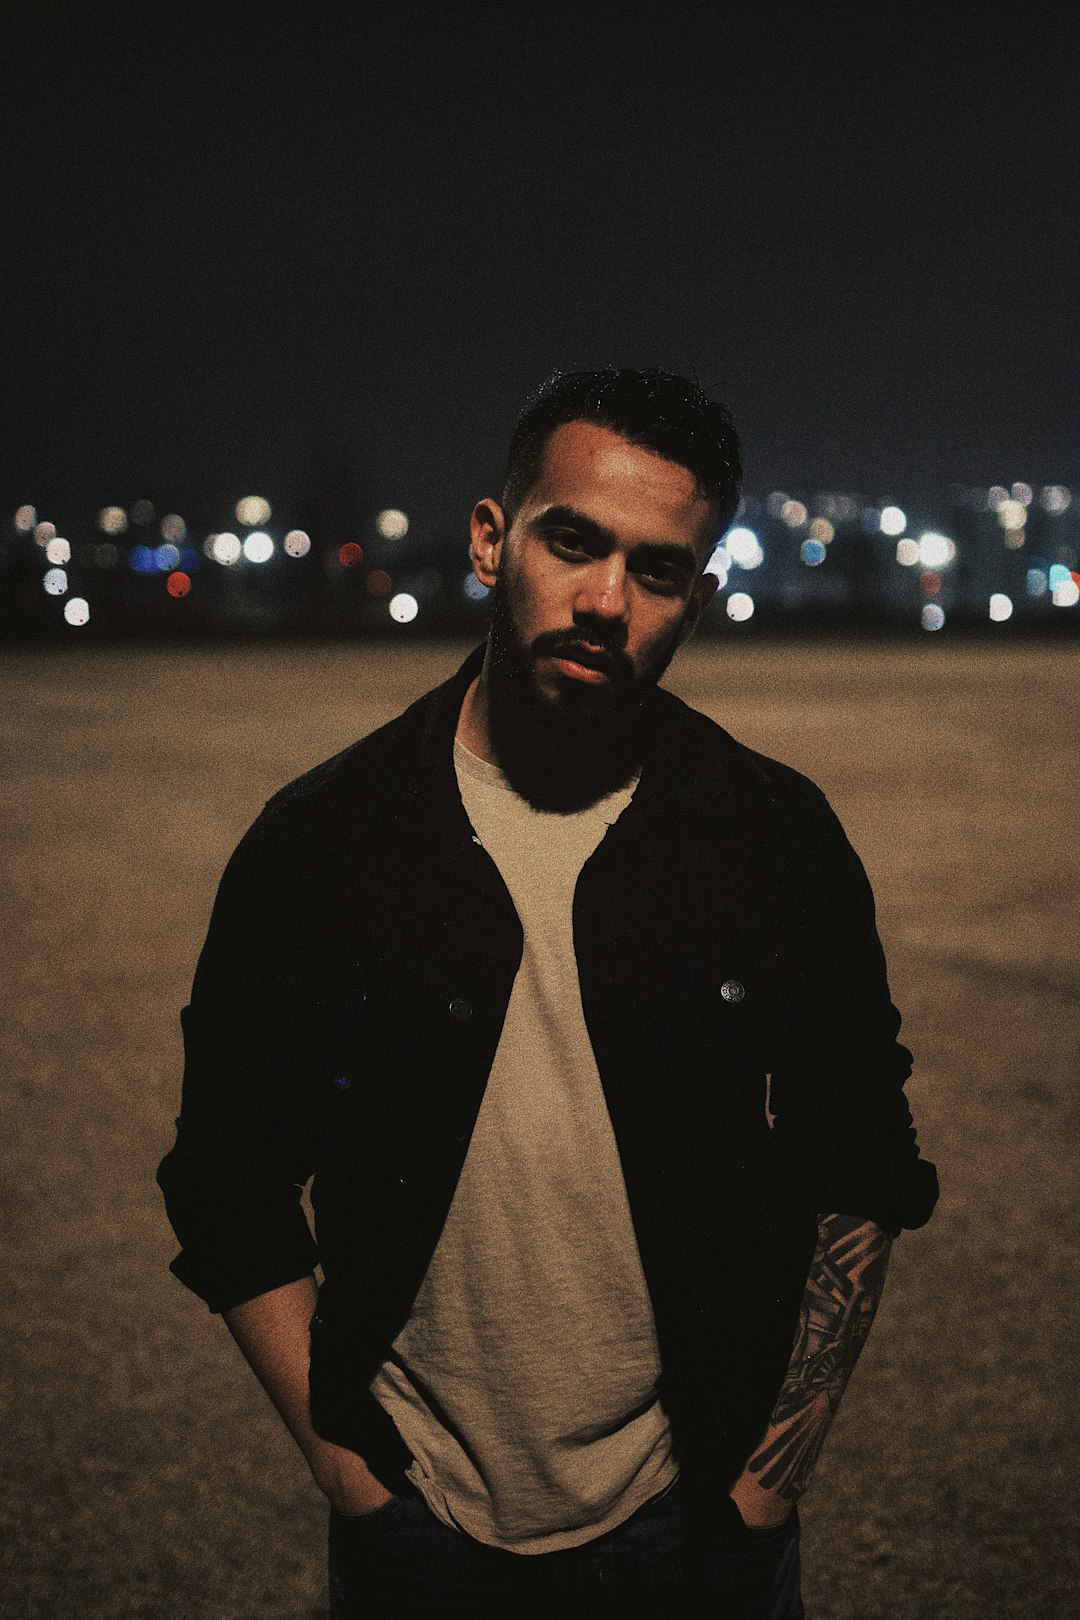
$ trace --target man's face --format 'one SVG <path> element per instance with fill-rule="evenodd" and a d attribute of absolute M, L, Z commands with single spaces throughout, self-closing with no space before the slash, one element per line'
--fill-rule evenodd
<path fill-rule="evenodd" d="M 494 592 L 486 674 L 487 739 L 511 785 L 537 808 L 566 811 L 582 807 L 629 781 L 641 762 L 645 702 L 680 643 L 687 638 L 717 582 L 700 572 L 717 528 L 717 509 L 699 495 L 690 471 L 593 424 L 577 421 L 554 430 L 536 485 L 528 492 L 508 530 L 502 509 L 492 501 L 479 502 L 472 519 L 474 571 Z"/>
<path fill-rule="evenodd" d="M 478 578 L 497 589 L 492 678 L 497 678 L 501 640 L 510 644 L 539 709 L 571 723 L 598 724 L 632 708 L 660 677 L 677 647 L 691 632 L 716 583 L 700 573 L 717 530 L 717 508 L 699 494 L 691 472 L 590 422 L 575 422 L 558 427 L 551 436 L 539 477 L 524 499 L 508 531 L 499 506 L 482 501 L 473 514 L 473 557 Z"/>

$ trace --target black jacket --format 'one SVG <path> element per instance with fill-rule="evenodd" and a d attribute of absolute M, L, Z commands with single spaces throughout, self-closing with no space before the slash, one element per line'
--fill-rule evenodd
<path fill-rule="evenodd" d="M 786 1367 L 820 1211 L 873 1218 L 890 1230 L 923 1224 L 937 1199 L 934 1167 L 920 1158 L 902 1086 L 911 1069 L 888 990 L 869 883 L 824 795 L 799 773 L 746 749 L 708 719 L 661 690 L 653 701 L 642 779 L 631 803 L 582 870 L 574 900 L 574 934 L 583 1006 L 617 1142 L 660 1345 L 663 1390 L 684 1472 L 727 1486 L 763 1431 Z M 311 1393 L 315 1428 L 395 1479 L 404 1454 L 366 1386 L 408 1313 L 449 1209 L 498 1041 L 521 951 L 521 925 L 495 866 L 474 839 L 457 788 L 451 749 L 461 703 L 482 654 L 394 721 L 285 788 L 270 800 L 226 866 L 183 1023 L 187 1059 L 176 1143 L 158 1171 L 181 1250 L 172 1270 L 216 1311 L 306 1275 L 319 1260 L 325 1278 L 312 1328 Z M 311 1175 L 318 1252 L 298 1201 Z"/>

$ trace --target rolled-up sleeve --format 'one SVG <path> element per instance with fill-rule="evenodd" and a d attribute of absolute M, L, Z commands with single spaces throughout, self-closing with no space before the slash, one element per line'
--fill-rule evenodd
<path fill-rule="evenodd" d="M 898 1040 L 901 1018 L 891 999 L 884 956 L 876 928 L 874 899 L 864 868 L 825 798 L 815 791 L 796 856 L 801 923 L 807 966 L 796 996 L 796 1012 L 772 1079 L 771 1100 L 776 1138 L 797 1193 L 817 1212 L 838 1212 L 874 1220 L 891 1232 L 923 1225 L 933 1211 L 939 1189 L 934 1165 L 921 1157 L 904 1086 L 912 1071 L 912 1053 Z"/>
<path fill-rule="evenodd" d="M 188 1005 L 181 1013 L 184 1047 L 184 1077 L 175 1144 L 159 1165 L 157 1177 L 181 1250 L 170 1269 L 216 1312 L 310 1274 L 317 1260 L 315 1245 L 301 1202 L 302 1189 L 311 1172 L 310 1121 L 305 1119 L 295 1070 L 296 1032 L 290 1019 L 285 970 L 289 944 L 279 862 L 271 857 L 262 819 L 242 839 L 222 877 Z"/>

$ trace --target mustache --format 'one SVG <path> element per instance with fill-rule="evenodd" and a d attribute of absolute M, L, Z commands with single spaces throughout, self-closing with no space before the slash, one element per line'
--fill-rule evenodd
<path fill-rule="evenodd" d="M 591 630 L 575 627 L 543 632 L 531 644 L 530 650 L 532 657 L 582 655 L 581 661 L 593 667 L 600 668 L 616 680 L 627 681 L 633 677 L 633 664 L 623 648 L 623 638 L 603 629 Z"/>

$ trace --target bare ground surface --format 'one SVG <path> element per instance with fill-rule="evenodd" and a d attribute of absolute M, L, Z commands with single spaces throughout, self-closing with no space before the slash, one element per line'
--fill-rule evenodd
<path fill-rule="evenodd" d="M 8 652 L 3 658 L 3 827 L 10 877 L 4 902 L 3 1137 L 3 1517 L 7 1564 L 0 1613 L 24 1620 L 311 1620 L 323 1612 L 323 1509 L 301 1463 L 224 1330 L 165 1270 L 174 1247 L 152 1178 L 176 1109 L 180 1049 L 177 1022 L 224 859 L 267 795 L 284 781 L 381 722 L 456 665 L 457 649 L 256 648 Z M 1060 647 L 996 650 L 928 641 L 911 647 L 693 647 L 682 654 L 669 683 L 747 742 L 807 770 L 829 793 L 874 879 L 895 993 L 918 1064 L 910 1089 L 926 1151 L 939 1162 L 945 1192 L 933 1223 L 898 1242 L 882 1312 L 804 1507 L 807 1604 L 812 1620 L 971 1620 L 1080 1615 L 1075 1527 L 1075 1088 L 1080 967 L 1076 887 L 1078 653 Z"/>

